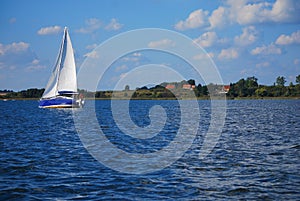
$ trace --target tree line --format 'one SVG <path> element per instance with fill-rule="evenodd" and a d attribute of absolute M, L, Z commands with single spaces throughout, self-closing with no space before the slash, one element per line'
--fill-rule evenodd
<path fill-rule="evenodd" d="M 43 87 L 42 89 L 34 88 L 29 88 L 31 89 L 24 90 L 18 91 L 20 92 L 15 92 L 11 90 L 0 90 L 0 94 L 1 94 L 0 98 L 3 99 L 15 99 L 32 98 L 40 98 L 42 95 L 44 91 Z"/>
<path fill-rule="evenodd" d="M 83 94 L 87 98 L 103 98 L 101 99 L 120 98 L 145 99 L 176 99 L 176 97 L 188 97 L 192 95 L 201 98 L 209 98 L 209 95 L 213 93 L 215 95 L 219 93 L 226 93 L 227 98 L 253 98 L 276 97 L 300 97 L 300 75 L 298 75 L 295 80 L 295 84 L 291 83 L 286 87 L 286 78 L 282 76 L 277 77 L 273 85 L 269 86 L 259 84 L 257 78 L 253 76 L 241 79 L 235 83 L 231 83 L 227 86 L 227 90 L 224 90 L 225 86 L 216 84 L 201 85 L 201 84 L 196 85 L 195 80 L 191 79 L 186 81 L 168 83 L 166 82 L 160 84 L 153 87 L 149 87 L 145 86 L 131 91 L 129 85 L 125 86 L 124 90 L 118 91 L 110 91 L 112 90 L 91 92 L 84 90 L 79 90 L 79 93 Z M 32 98 L 36 99 L 41 97 L 44 91 L 44 89 L 31 88 L 31 89 L 24 90 L 17 92 L 10 90 L 0 90 L 0 99 L 13 99 Z"/>
<path fill-rule="evenodd" d="M 230 89 L 227 95 L 227 96 L 232 98 L 241 97 L 300 97 L 300 75 L 298 75 L 295 80 L 296 84 L 291 83 L 290 82 L 288 86 L 285 86 L 286 80 L 286 78 L 282 76 L 277 76 L 276 80 L 272 86 L 260 85 L 258 83 L 258 79 L 254 77 L 249 77 L 246 79 L 240 79 L 238 82 L 230 84 Z"/>

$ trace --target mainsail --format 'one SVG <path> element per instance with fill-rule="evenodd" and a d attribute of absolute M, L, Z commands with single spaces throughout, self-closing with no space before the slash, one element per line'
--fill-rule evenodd
<path fill-rule="evenodd" d="M 47 98 L 55 97 L 61 93 L 77 93 L 76 67 L 75 64 L 74 54 L 71 41 L 69 35 L 67 28 L 65 28 L 62 42 L 57 59 L 56 63 L 53 70 L 52 75 L 51 75 L 42 97 L 42 99 Z"/>

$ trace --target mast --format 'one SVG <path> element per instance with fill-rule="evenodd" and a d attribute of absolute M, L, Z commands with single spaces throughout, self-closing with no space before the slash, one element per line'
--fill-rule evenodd
<path fill-rule="evenodd" d="M 56 95 L 60 94 L 58 92 L 58 84 L 60 76 L 60 71 L 61 67 L 62 57 L 65 41 L 67 29 L 67 27 L 65 27 L 64 30 L 63 38 L 61 44 L 59 53 L 56 65 L 56 69 L 54 70 L 58 71 L 55 73 L 57 73 L 56 82 L 55 91 L 55 95 Z"/>

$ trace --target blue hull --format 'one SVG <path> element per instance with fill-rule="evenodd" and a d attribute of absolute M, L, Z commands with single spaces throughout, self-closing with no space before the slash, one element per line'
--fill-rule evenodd
<path fill-rule="evenodd" d="M 39 102 L 39 107 L 42 108 L 71 108 L 75 107 L 76 108 L 80 107 L 79 101 L 78 103 L 76 100 L 76 99 L 60 97 L 55 97 L 57 98 L 45 99 L 41 99 Z"/>

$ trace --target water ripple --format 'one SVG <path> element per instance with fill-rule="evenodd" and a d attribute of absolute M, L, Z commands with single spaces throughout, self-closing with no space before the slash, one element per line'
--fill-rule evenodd
<path fill-rule="evenodd" d="M 169 167 L 154 173 L 143 175 L 135 175 L 123 174 L 110 169 L 101 164 L 90 155 L 83 146 L 76 132 L 73 122 L 71 110 L 55 110 L 37 109 L 37 101 L 12 101 L 0 102 L 1 115 L 0 134 L 0 180 L 0 200 L 157 200 L 299 200 L 300 178 L 299 170 L 300 148 L 300 100 L 273 100 L 267 101 L 251 100 L 249 101 L 228 101 L 228 107 L 226 120 L 220 140 L 212 153 L 202 160 L 198 158 L 204 135 L 208 128 L 210 115 L 210 101 L 199 101 L 201 115 L 198 135 L 193 144 L 183 157 Z M 131 115 L 137 125 L 145 126 L 149 124 L 148 109 L 154 104 L 160 104 L 168 110 L 168 119 L 163 132 L 154 139 L 147 141 L 133 139 L 121 133 L 111 118 L 109 101 L 98 101 L 96 110 L 101 127 L 110 140 L 121 148 L 129 152 L 149 153 L 160 149 L 172 141 L 179 127 L 178 114 L 178 105 L 173 101 L 135 101 L 130 104 L 134 109 Z"/>

